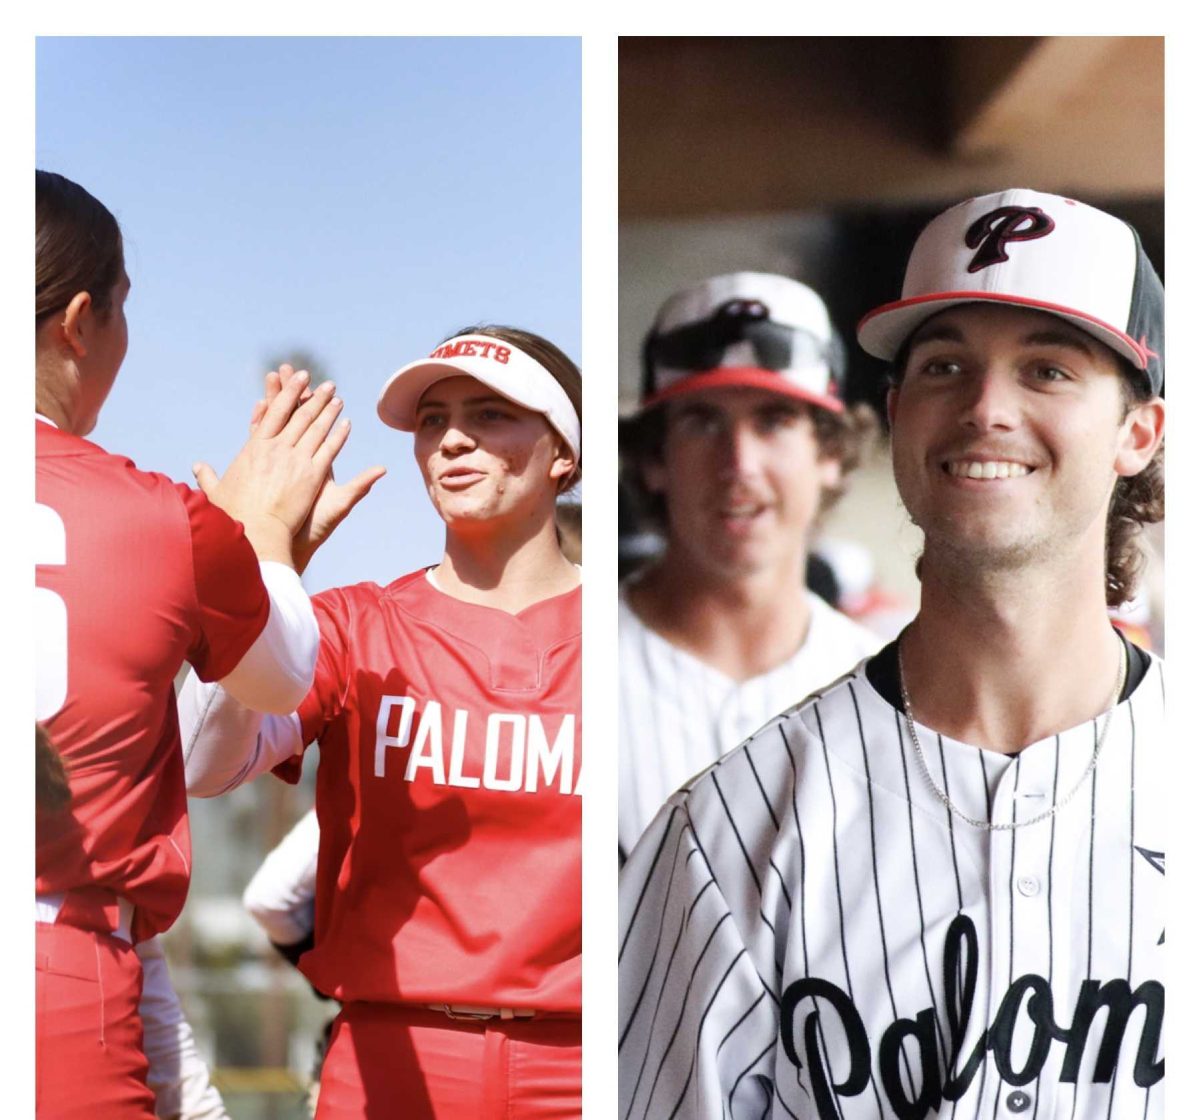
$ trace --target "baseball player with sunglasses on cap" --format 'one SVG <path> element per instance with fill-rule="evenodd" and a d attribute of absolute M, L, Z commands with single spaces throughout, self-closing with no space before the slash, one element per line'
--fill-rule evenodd
<path fill-rule="evenodd" d="M 920 613 L 895 643 L 769 724 L 670 799 L 625 865 L 621 887 L 620 1115 L 642 1117 L 1163 1117 L 1164 785 L 1163 665 L 1113 630 L 1107 608 L 1131 597 L 1137 574 L 1137 529 L 1162 517 L 1163 289 L 1132 228 L 1079 201 L 1018 189 L 970 199 L 933 219 L 913 246 L 901 299 L 870 312 L 859 325 L 859 343 L 893 365 L 888 403 L 897 489 L 924 538 Z"/>
<path fill-rule="evenodd" d="M 840 497 L 846 473 L 855 465 L 868 423 L 866 405 L 848 411 L 841 398 L 842 351 L 823 302 L 811 288 L 781 275 L 741 272 L 716 276 L 676 293 L 664 304 L 644 345 L 642 408 L 620 430 L 629 488 L 667 542 L 663 555 L 624 582 L 619 609 L 620 735 L 619 843 L 622 861 L 670 793 L 772 717 L 878 648 L 881 639 L 842 615 L 805 587 L 805 563 L 819 517 Z"/>

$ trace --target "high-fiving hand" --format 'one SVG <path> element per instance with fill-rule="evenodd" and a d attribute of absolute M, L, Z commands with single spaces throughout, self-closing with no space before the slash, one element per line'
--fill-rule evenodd
<path fill-rule="evenodd" d="M 305 520 L 293 536 L 292 553 L 295 569 L 302 573 L 317 549 L 329 536 L 386 472 L 383 466 L 373 466 L 363 471 L 344 484 L 336 483 L 331 465 Z M 276 403 L 290 388 L 299 385 L 298 404 L 305 407 L 324 387 L 324 383 L 314 392 L 309 385 L 307 371 L 296 371 L 289 364 L 282 364 L 279 369 L 268 372 L 264 380 L 265 397 L 256 403 L 251 419 L 250 428 L 252 438 L 260 429 Z"/>
<path fill-rule="evenodd" d="M 308 373 L 290 373 L 288 378 L 257 413 L 250 437 L 221 478 L 207 463 L 199 462 L 192 468 L 198 485 L 212 502 L 243 523 L 247 537 L 260 560 L 276 560 L 303 570 L 295 554 L 294 541 L 309 521 L 315 502 L 330 478 L 333 461 L 347 440 L 350 421 L 337 419 L 343 402 L 335 396 L 333 382 L 326 382 L 313 391 L 308 388 Z M 357 501 L 383 472 L 380 467 L 353 501 Z M 315 546 L 304 555 L 305 564 Z M 352 501 L 337 521 L 353 506 Z"/>

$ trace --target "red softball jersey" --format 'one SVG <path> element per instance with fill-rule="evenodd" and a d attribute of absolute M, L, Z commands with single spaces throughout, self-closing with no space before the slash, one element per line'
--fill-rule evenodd
<path fill-rule="evenodd" d="M 537 603 L 516 615 L 458 600 L 436 590 L 422 569 L 384 587 L 368 583 L 322 593 L 312 600 L 322 635 L 314 686 L 299 710 L 303 742 L 320 741 L 316 804 L 321 836 L 317 880 L 315 947 L 301 958 L 300 968 L 318 989 L 341 1000 L 466 1004 L 578 1015 L 581 1005 L 581 588 Z M 287 781 L 299 780 L 299 756 L 275 768 Z"/>
<path fill-rule="evenodd" d="M 94 886 L 110 889 L 134 904 L 133 938 L 136 942 L 169 928 L 183 906 L 191 865 L 182 752 L 172 681 L 186 659 L 204 680 L 221 679 L 235 667 L 268 621 L 269 601 L 256 557 L 241 527 L 198 491 L 148 472 L 84 439 L 39 421 L 36 426 L 37 656 L 38 712 L 68 770 L 72 799 L 70 812 L 37 816 L 36 890 L 41 895 Z"/>

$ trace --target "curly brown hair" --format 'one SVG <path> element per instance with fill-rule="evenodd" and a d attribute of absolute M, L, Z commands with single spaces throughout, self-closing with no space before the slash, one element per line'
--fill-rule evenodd
<path fill-rule="evenodd" d="M 1110 500 L 1106 528 L 1106 563 L 1105 582 L 1107 602 L 1110 607 L 1117 607 L 1134 596 L 1146 559 L 1140 540 L 1143 526 L 1163 521 L 1165 513 L 1165 445 L 1161 441 L 1151 461 L 1138 475 L 1118 478 Z M 1122 357 L 1121 366 L 1126 415 L 1139 404 L 1152 399 L 1152 393 L 1142 374 Z"/>
<path fill-rule="evenodd" d="M 648 463 L 661 462 L 665 443 L 668 401 L 620 421 L 618 435 L 622 489 L 633 497 L 638 517 L 651 529 L 663 534 L 668 526 L 666 496 L 648 490 L 644 484 L 643 469 Z M 822 491 L 819 516 L 833 508 L 846 491 L 849 474 L 858 466 L 870 440 L 879 434 L 880 426 L 874 412 L 867 404 L 848 405 L 842 413 L 811 405 L 810 412 L 821 456 L 838 460 L 841 470 L 838 483 Z"/>

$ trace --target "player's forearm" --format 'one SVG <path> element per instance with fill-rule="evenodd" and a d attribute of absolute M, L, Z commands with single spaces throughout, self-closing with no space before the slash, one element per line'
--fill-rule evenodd
<path fill-rule="evenodd" d="M 311 602 L 290 562 L 286 565 L 272 562 L 262 562 L 260 568 L 270 601 L 270 614 L 266 626 L 235 668 L 221 683 L 226 692 L 250 709 L 281 715 L 295 711 L 312 685 L 319 642 L 319 633 Z"/>
<path fill-rule="evenodd" d="M 314 925 L 313 905 L 311 899 L 306 907 L 289 911 L 265 906 L 247 892 L 243 897 L 243 902 L 248 912 L 275 946 L 281 948 L 301 942 L 312 933 Z"/>
<path fill-rule="evenodd" d="M 188 792 L 191 796 L 210 797 L 222 794 L 269 770 L 300 750 L 302 746 L 298 720 L 293 716 L 263 715 L 244 706 L 219 684 L 202 682 L 190 671 L 180 691 L 178 706 Z"/>
<path fill-rule="evenodd" d="M 301 818 L 284 839 L 266 858 L 244 890 L 243 905 L 277 947 L 292 945 L 305 939 L 313 931 L 317 860 L 320 838 L 315 812 L 311 810 Z"/>

